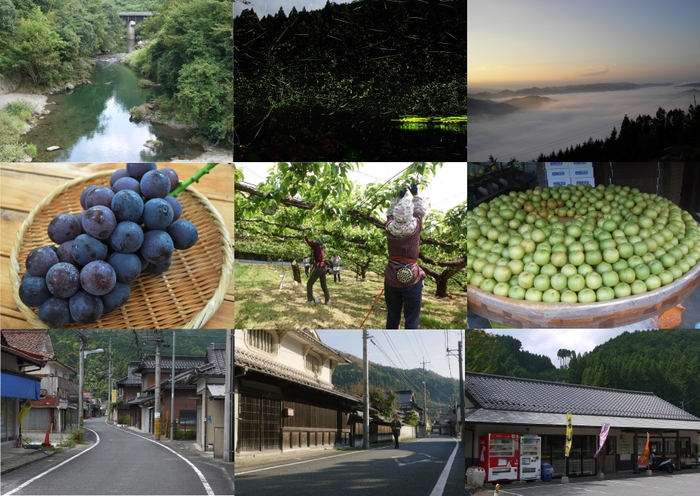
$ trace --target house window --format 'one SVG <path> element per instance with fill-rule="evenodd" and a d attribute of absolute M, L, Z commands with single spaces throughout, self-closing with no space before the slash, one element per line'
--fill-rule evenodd
<path fill-rule="evenodd" d="M 270 332 L 263 330 L 247 330 L 247 341 L 249 346 L 270 354 L 275 354 L 276 352 L 275 348 L 276 342 L 275 336 Z"/>
<path fill-rule="evenodd" d="M 181 427 L 196 426 L 196 410 L 179 410 L 179 422 Z"/>
<path fill-rule="evenodd" d="M 309 370 L 316 374 L 320 373 L 321 366 L 320 364 L 320 360 L 317 356 L 310 354 L 312 353 L 307 353 L 305 360 L 305 367 Z"/>

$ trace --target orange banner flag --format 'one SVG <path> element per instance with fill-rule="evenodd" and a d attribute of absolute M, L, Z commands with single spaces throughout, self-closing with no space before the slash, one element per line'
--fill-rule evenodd
<path fill-rule="evenodd" d="M 640 457 L 639 456 L 638 465 L 639 467 L 643 467 L 648 466 L 649 462 L 649 450 L 650 436 L 648 432 L 647 435 L 647 439 L 645 447 Z"/>

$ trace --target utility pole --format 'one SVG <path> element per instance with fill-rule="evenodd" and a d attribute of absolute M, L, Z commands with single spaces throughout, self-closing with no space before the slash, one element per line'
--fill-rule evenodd
<path fill-rule="evenodd" d="M 174 329 L 172 332 L 172 352 L 171 375 L 171 414 L 170 437 L 170 441 L 173 441 L 174 437 L 174 426 L 175 422 L 174 415 L 174 391 L 175 387 L 174 383 L 175 371 L 175 352 L 176 334 Z"/>
<path fill-rule="evenodd" d="M 109 359 L 109 364 L 108 387 L 108 398 L 107 405 L 108 403 L 107 409 L 108 423 L 112 420 L 111 410 L 112 388 L 112 339 L 110 336 Z"/>
<path fill-rule="evenodd" d="M 227 329 L 226 363 L 226 367 L 227 372 L 225 380 L 225 387 L 226 393 L 229 399 L 225 401 L 224 428 L 224 462 L 229 462 L 233 464 L 234 460 L 234 409 L 233 405 L 234 399 L 233 387 L 234 379 L 234 362 L 233 358 L 234 340 L 233 329 Z M 234 469 L 231 466 L 231 471 Z"/>
<path fill-rule="evenodd" d="M 465 397 L 464 379 L 462 353 L 462 343 L 461 339 L 458 343 L 458 348 L 457 353 L 459 368 L 460 394 L 460 411 L 462 424 L 461 429 L 461 444 L 466 448 L 466 437 Z M 453 355 L 454 350 L 447 349 L 447 355 Z"/>
<path fill-rule="evenodd" d="M 423 400 L 424 406 L 423 408 L 424 412 L 424 436 L 428 436 L 428 422 L 427 399 L 427 390 L 426 385 L 425 368 L 425 364 L 430 362 L 425 362 L 423 356 L 423 361 L 421 362 L 423 366 L 423 384 L 424 402 Z"/>
<path fill-rule="evenodd" d="M 155 394 L 154 417 L 154 432 L 156 440 L 160 440 L 161 432 L 161 422 L 160 415 L 161 417 L 160 400 L 160 382 L 161 368 L 160 364 L 162 337 L 162 331 L 154 331 L 156 334 L 156 346 L 155 369 Z"/>
<path fill-rule="evenodd" d="M 368 343 L 369 335 L 367 330 L 363 330 L 363 382 L 364 386 L 363 409 L 363 449 L 368 450 L 369 448 L 369 373 L 368 350 Z"/>
<path fill-rule="evenodd" d="M 83 399 L 84 377 L 84 352 L 85 344 L 87 337 L 78 331 L 75 331 L 78 333 L 80 341 L 80 349 L 79 372 L 79 381 L 78 404 L 79 429 L 82 429 L 83 425 Z"/>

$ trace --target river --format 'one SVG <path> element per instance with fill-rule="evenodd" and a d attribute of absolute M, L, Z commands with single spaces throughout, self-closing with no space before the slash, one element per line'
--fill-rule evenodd
<path fill-rule="evenodd" d="M 130 121 L 129 109 L 147 102 L 159 94 L 159 88 L 141 89 L 138 84 L 140 76 L 118 60 L 126 54 L 121 53 L 97 59 L 90 80 L 93 84 L 79 86 L 69 93 L 63 93 L 49 96 L 46 108 L 51 112 L 25 137 L 26 142 L 36 144 L 38 151 L 37 162 L 106 162 L 117 161 L 121 162 L 168 161 L 172 158 L 193 159 L 202 153 L 201 146 L 190 143 L 191 131 L 174 129 L 168 126 L 143 122 Z M 155 150 L 146 146 L 148 140 L 159 141 L 163 144 Z M 60 146 L 59 150 L 51 152 L 45 150 L 52 146 Z"/>

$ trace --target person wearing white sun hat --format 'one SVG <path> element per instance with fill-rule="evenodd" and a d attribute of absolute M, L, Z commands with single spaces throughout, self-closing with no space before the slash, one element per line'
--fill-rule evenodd
<path fill-rule="evenodd" d="M 422 297 L 423 280 L 426 275 L 417 263 L 420 245 L 420 236 L 425 210 L 423 206 L 423 200 L 418 194 L 418 187 L 414 183 L 410 189 L 412 197 L 407 196 L 408 190 L 404 191 L 400 198 L 395 199 L 390 207 L 385 226 L 389 256 L 389 261 L 385 270 L 385 300 L 387 307 L 387 329 L 398 329 L 400 324 L 402 309 L 405 317 L 405 329 L 418 329 Z"/>

